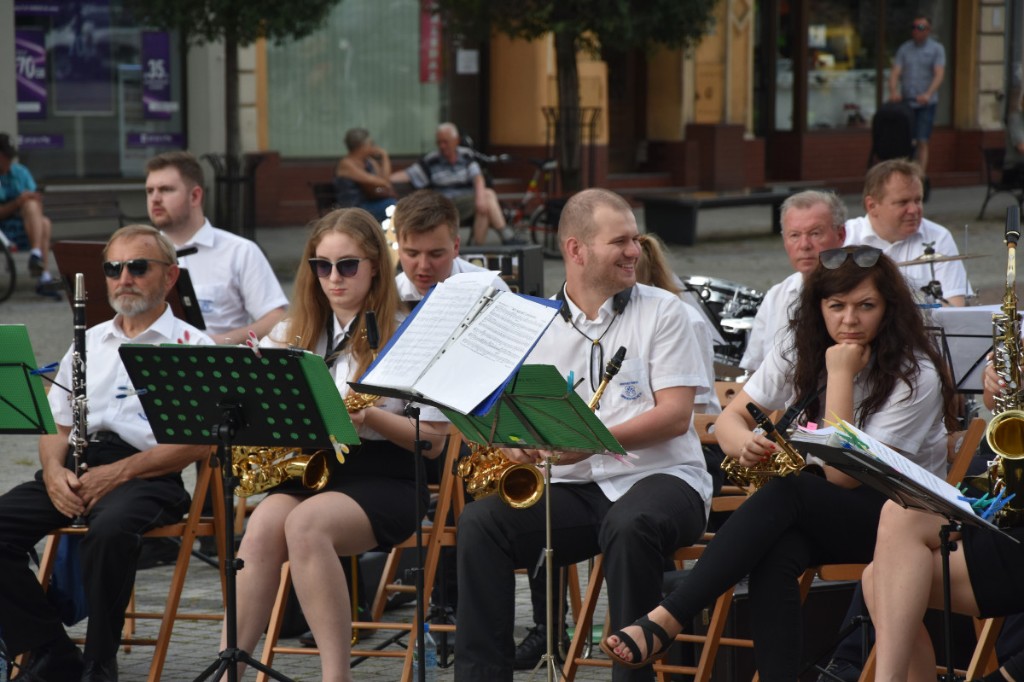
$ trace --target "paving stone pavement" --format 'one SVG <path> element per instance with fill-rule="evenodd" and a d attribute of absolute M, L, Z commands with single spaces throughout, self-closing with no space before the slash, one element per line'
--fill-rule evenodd
<path fill-rule="evenodd" d="M 762 291 L 791 273 L 780 239 L 769 232 L 770 218 L 762 207 L 704 210 L 699 217 L 697 246 L 691 247 L 672 246 L 668 250 L 670 261 L 679 277 L 698 275 L 731 281 Z M 966 261 L 969 278 L 978 294 L 977 303 L 995 303 L 1002 299 L 1007 258 L 1002 236 L 1007 197 L 998 196 L 989 204 L 986 221 L 976 221 L 976 212 L 984 197 L 984 186 L 933 190 L 925 215 L 951 229 L 961 251 L 986 256 Z M 36 296 L 27 275 L 26 256 L 18 254 L 19 285 L 13 296 L 0 304 L 0 324 L 26 324 L 39 366 L 59 359 L 72 339 L 72 318 L 69 306 Z M 176 625 L 163 680 L 193 680 L 218 654 L 219 623 L 182 621 Z M 289 292 L 307 231 L 305 227 L 257 229 L 257 240 L 269 256 L 280 279 Z M 0 494 L 31 476 L 37 467 L 35 437 L 17 435 L 0 437 Z M 181 607 L 215 612 L 222 610 L 217 570 L 193 560 Z M 161 610 L 171 568 L 161 567 L 139 572 L 136 592 L 140 605 L 149 610 Z M 145 680 L 150 660 L 149 647 L 136 647 L 129 653 L 119 654 L 122 681 Z M 279 658 L 274 667 L 295 680 L 313 680 L 319 677 L 318 658 L 310 656 Z M 359 665 L 353 677 L 358 680 L 397 680 L 401 676 L 397 660 L 376 658 Z M 107 226 L 82 222 L 71 226 L 57 225 L 55 239 L 105 238 L 112 230 Z M 516 608 L 518 638 L 530 624 L 530 606 L 524 578 L 520 577 Z M 563 279 L 561 260 L 547 260 L 544 265 L 545 293 L 554 294 Z M 611 678 L 606 670 L 586 670 L 576 677 L 580 680 L 605 680 Z M 862 215 L 860 196 L 844 196 L 851 216 Z M 452 679 L 452 670 L 440 670 L 437 677 L 440 682 Z M 411 618 L 411 606 L 388 615 Z M 532 679 L 529 672 L 517 673 L 515 680 Z M 142 632 L 156 624 L 142 622 L 139 627 Z M 637 210 L 638 221 L 643 230 L 643 211 Z M 542 670 L 533 679 L 546 679 Z"/>

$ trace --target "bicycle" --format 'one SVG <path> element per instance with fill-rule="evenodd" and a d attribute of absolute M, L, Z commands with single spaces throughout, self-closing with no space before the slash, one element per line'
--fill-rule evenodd
<path fill-rule="evenodd" d="M 553 175 L 557 168 L 557 161 L 553 159 L 532 159 L 527 159 L 535 168 L 523 195 L 516 200 L 502 202 L 502 210 L 507 224 L 520 233 L 528 231 L 532 243 L 541 245 L 544 258 L 562 258 L 557 237 L 557 217 L 560 211 L 555 208 L 549 198 L 549 189 L 553 184 Z M 506 154 L 493 156 L 483 154 L 477 151 L 476 155 L 479 161 L 488 166 L 494 163 L 508 162 L 512 158 Z"/>
<path fill-rule="evenodd" d="M 15 288 L 16 278 L 16 273 L 14 259 L 12 253 L 14 247 L 2 230 L 0 230 L 0 302 L 4 301 L 11 296 Z"/>

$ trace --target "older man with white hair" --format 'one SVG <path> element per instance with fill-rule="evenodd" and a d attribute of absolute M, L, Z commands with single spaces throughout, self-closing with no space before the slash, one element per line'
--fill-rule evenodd
<path fill-rule="evenodd" d="M 523 243 L 507 225 L 495 192 L 487 186 L 480 166 L 472 149 L 459 145 L 460 133 L 454 123 L 446 122 L 439 125 L 436 134 L 437 150 L 429 153 L 407 168 L 391 174 L 390 179 L 392 183 L 410 182 L 417 189 L 430 188 L 440 192 L 454 201 L 462 218 L 473 216 L 472 243 L 479 245 L 486 241 L 488 228 L 493 228 L 498 232 L 504 244 Z"/>

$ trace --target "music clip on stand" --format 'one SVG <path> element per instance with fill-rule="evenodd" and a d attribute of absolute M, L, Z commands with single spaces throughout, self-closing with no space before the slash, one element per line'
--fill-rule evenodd
<path fill-rule="evenodd" d="M 1000 533 L 1018 543 L 1015 538 L 972 512 L 958 506 L 871 455 L 854 450 L 815 443 L 801 442 L 807 451 L 844 473 L 877 490 L 902 507 L 933 513 L 946 519 L 939 532 L 943 591 L 943 628 L 946 671 L 939 679 L 945 682 L 956 682 L 961 679 L 956 675 L 952 655 L 951 621 L 952 617 L 949 560 L 950 553 L 956 550 L 958 544 L 950 539 L 951 533 L 959 531 L 965 524 L 986 528 L 993 532 Z"/>
<path fill-rule="evenodd" d="M 237 481 L 232 470 L 232 446 L 239 445 L 334 449 L 335 443 L 359 443 L 358 438 L 322 356 L 289 349 L 253 349 L 236 346 L 142 345 L 124 344 L 119 351 L 158 443 L 217 445 L 213 463 L 222 467 L 226 517 L 226 548 L 229 560 L 225 561 L 225 625 L 226 647 L 195 680 L 218 679 L 226 672 L 229 682 L 238 682 L 238 663 L 246 664 L 280 682 L 293 680 L 263 664 L 237 647 L 237 607 L 236 574 L 244 565 L 234 555 L 234 491 Z"/>

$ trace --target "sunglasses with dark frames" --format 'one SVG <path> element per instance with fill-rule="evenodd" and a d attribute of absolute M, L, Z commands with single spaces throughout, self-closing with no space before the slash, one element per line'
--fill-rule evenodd
<path fill-rule="evenodd" d="M 365 258 L 347 257 L 333 262 L 327 259 L 319 258 L 310 258 L 308 262 L 314 275 L 319 278 L 330 278 L 332 269 L 336 269 L 340 277 L 347 278 L 353 277 L 357 274 L 360 262 L 369 258 Z"/>
<path fill-rule="evenodd" d="M 834 270 L 842 266 L 850 256 L 856 265 L 862 268 L 868 268 L 874 266 L 878 261 L 882 251 L 878 248 L 867 246 L 843 247 L 821 251 L 819 257 L 822 266 L 830 270 Z"/>
<path fill-rule="evenodd" d="M 929 29 L 929 25 L 925 23 L 912 23 L 912 28 L 920 31 L 924 31 Z"/>
<path fill-rule="evenodd" d="M 171 263 L 155 259 L 138 258 L 125 261 L 107 261 L 102 264 L 103 271 L 106 277 L 112 279 L 116 279 L 120 277 L 125 266 L 132 277 L 141 277 L 145 276 L 149 269 L 149 264 L 153 263 L 165 265 L 171 265 Z"/>

